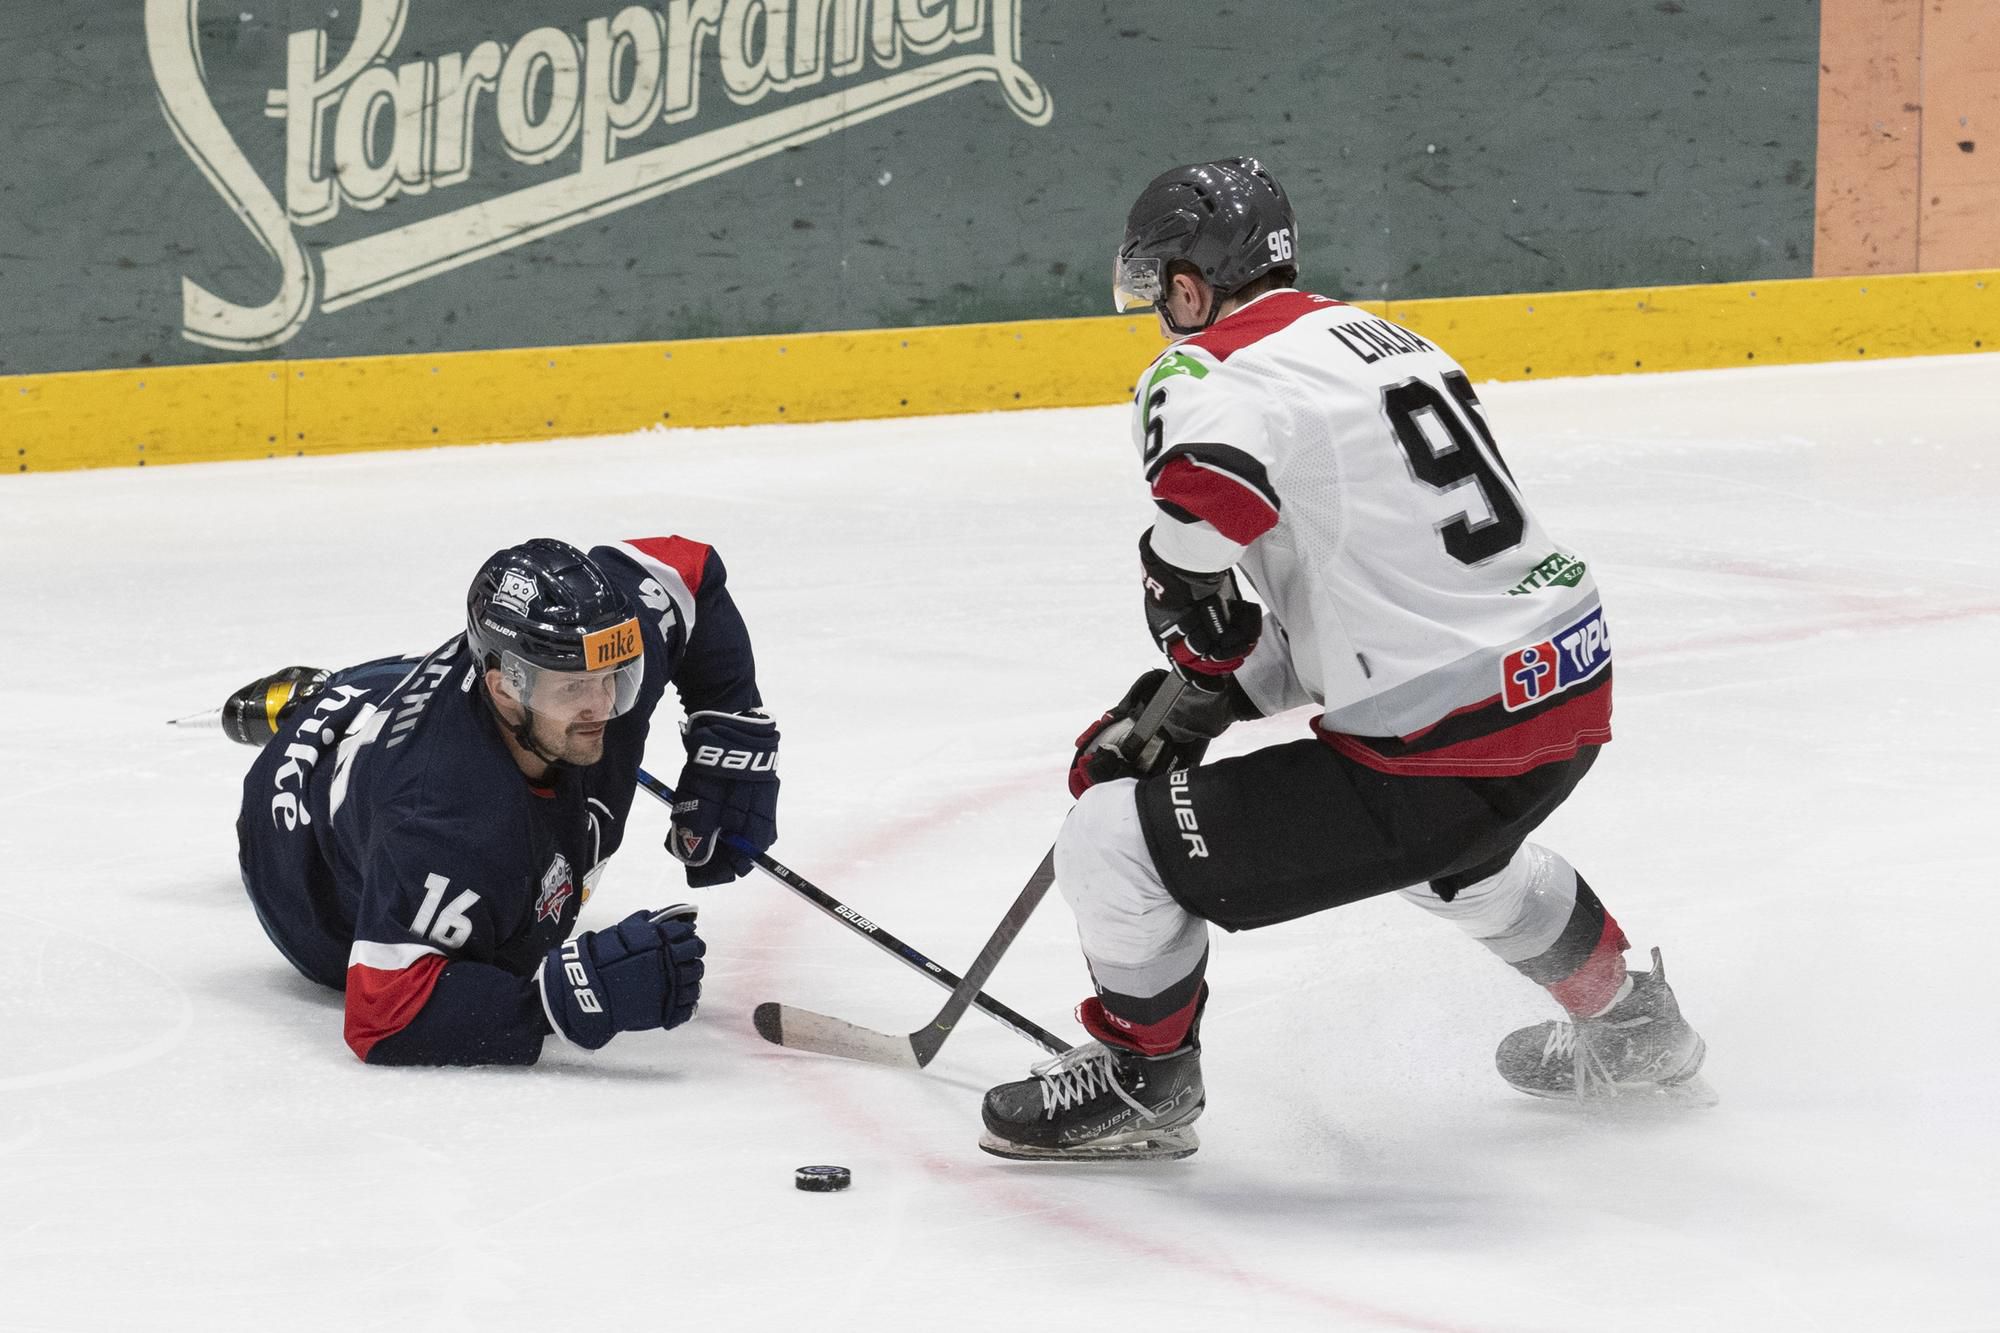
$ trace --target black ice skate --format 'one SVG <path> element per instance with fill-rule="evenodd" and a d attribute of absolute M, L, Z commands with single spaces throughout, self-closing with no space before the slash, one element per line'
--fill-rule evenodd
<path fill-rule="evenodd" d="M 998 1086 L 987 1092 L 982 1109 L 986 1131 L 978 1145 L 989 1154 L 1017 1160 L 1042 1161 L 1165 1160 L 1190 1156 L 1200 1145 L 1191 1125 L 1206 1105 L 1197 1044 L 1192 1041 L 1167 1055 L 1151 1057 L 1092 1040 L 1034 1068 L 1029 1079 Z"/>
<path fill-rule="evenodd" d="M 1705 1042 L 1682 1018 L 1673 993 L 1665 977 L 1659 949 L 1654 948 L 1650 973 L 1632 973 L 1633 990 L 1607 1012 L 1594 1018 L 1546 1022 L 1516 1031 L 1502 1040 L 1495 1057 L 1500 1075 L 1516 1089 L 1536 1096 L 1592 1102 L 1662 1098 L 1707 1105 L 1717 1100 L 1711 1087 L 1698 1075 L 1705 1056 Z"/>
<path fill-rule="evenodd" d="M 258 679 L 232 693 L 221 710 L 220 723 L 226 735 L 234 741 L 260 747 L 273 738 L 281 726 L 294 715 L 302 704 L 321 692 L 331 672 L 304 666 L 292 666 Z"/>

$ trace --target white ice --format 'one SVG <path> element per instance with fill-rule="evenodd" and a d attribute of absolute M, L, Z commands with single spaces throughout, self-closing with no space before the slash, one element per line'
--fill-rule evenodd
<path fill-rule="evenodd" d="M 246 750 L 165 726 L 267 669 L 427 649 L 453 632 L 468 576 L 489 550 L 543 532 L 579 541 L 680 531 L 718 545 L 758 643 L 766 695 L 785 732 L 781 860 L 952 968 L 963 968 L 1060 825 L 1070 738 L 1153 660 L 1139 614 L 1132 546 L 1148 514 L 1119 409 L 677 433 L 506 447 L 4 478 L 0 493 L 0 1329 L 824 1329 L 1959 1330 L 2000 1328 L 2000 1025 L 1992 973 L 2000 732 L 2000 356 L 1508 385 L 1483 391 L 1512 469 L 1547 525 L 1596 569 L 1617 635 L 1617 742 L 1541 837 L 1581 867 L 1642 951 L 1655 943 L 1709 1048 L 1716 1109 L 1614 1119 L 1513 1094 L 1491 1069 L 1497 1039 L 1554 1011 L 1542 994 L 1446 925 L 1390 897 L 1215 944 L 1201 1153 L 1186 1162 L 1078 1169 L 1002 1163 L 976 1150 L 979 1093 L 1039 1057 L 1023 1040 L 974 1014 L 927 1073 L 895 1072 L 776 1049 L 751 1031 L 754 1004 L 778 998 L 891 1031 L 919 1027 L 944 994 L 761 876 L 701 895 L 711 979 L 696 1023 L 514 1071 L 402 1071 L 361 1066 L 341 1043 L 338 999 L 295 977 L 260 933 L 236 880 L 233 825 Z M 1066 1035 L 1086 980 L 1064 904 L 1052 896 L 990 984 L 995 995 Z M 643 796 L 632 835 L 584 915 L 586 927 L 686 896 Z M 846 1195 L 796 1193 L 793 1167 L 830 1161 L 854 1169 Z M 1240 728 L 1229 749 L 1303 735 L 1298 713 Z M 651 764 L 671 776 L 680 761 L 670 718 L 656 727 Z"/>

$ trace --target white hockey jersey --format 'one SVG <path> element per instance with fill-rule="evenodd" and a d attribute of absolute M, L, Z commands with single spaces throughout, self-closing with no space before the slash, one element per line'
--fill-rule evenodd
<path fill-rule="evenodd" d="M 1497 776 L 1519 773 L 1610 739 L 1611 647 L 1594 582 L 1583 560 L 1551 539 L 1530 513 L 1499 454 L 1467 375 L 1453 359 L 1419 336 L 1340 301 L 1292 290 L 1264 294 L 1209 328 L 1168 348 L 1140 379 L 1135 399 L 1135 438 L 1157 508 L 1152 547 L 1168 563 L 1200 573 L 1236 566 L 1267 609 L 1264 635 L 1236 678 L 1265 714 L 1313 702 L 1324 707 L 1314 729 L 1334 748 L 1378 770 L 1416 775 Z"/>

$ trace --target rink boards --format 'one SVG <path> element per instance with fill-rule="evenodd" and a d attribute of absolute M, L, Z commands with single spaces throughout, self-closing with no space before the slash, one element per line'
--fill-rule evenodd
<path fill-rule="evenodd" d="M 0 436 L 12 450 L 3 471 L 15 473 L 593 436 L 641 429 L 867 419 L 1116 403 L 1163 344 L 1151 317 L 1113 317 L 436 354 L 265 361 L 0 377 Z M 2000 340 L 2000 270 L 1359 303 L 1442 344 L 1482 380 L 1514 380 L 1979 352 Z"/>

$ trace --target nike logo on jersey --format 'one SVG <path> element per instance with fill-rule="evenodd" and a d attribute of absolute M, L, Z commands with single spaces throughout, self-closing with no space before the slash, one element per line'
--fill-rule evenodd
<path fill-rule="evenodd" d="M 324 729 L 327 716 L 337 712 L 365 691 L 342 684 L 321 695 L 305 718 L 300 721 L 284 752 L 286 761 L 277 771 L 273 780 L 274 794 L 271 799 L 271 814 L 274 824 L 281 824 L 288 832 L 313 822 L 303 798 L 309 774 L 323 753 L 320 746 L 334 741 L 333 732 Z M 286 791 L 287 781 L 294 783 L 296 791 Z"/>

